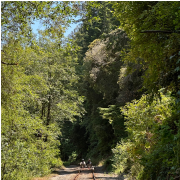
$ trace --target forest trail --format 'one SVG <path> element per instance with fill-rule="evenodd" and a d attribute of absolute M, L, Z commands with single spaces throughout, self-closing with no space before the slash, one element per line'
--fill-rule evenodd
<path fill-rule="evenodd" d="M 91 158 L 93 165 L 103 165 L 107 168 L 97 167 L 94 173 L 98 180 L 130 179 L 149 180 L 147 179 L 180 180 L 180 33 L 180 1 L 1 1 L 1 114 L 1 180 L 77 180 L 84 179 L 92 180 L 92 174 L 86 169 L 79 174 L 75 166 L 63 167 L 72 164 L 78 166 L 78 162 L 83 158 Z M 124 178 L 105 172 L 111 168 L 114 173 L 125 172 Z M 67 37 L 66 34 L 68 29 L 73 30 Z"/>
<path fill-rule="evenodd" d="M 49 177 L 44 179 L 38 178 L 32 180 L 35 180 L 68 180 L 74 180 L 78 173 L 78 166 L 74 165 L 71 165 L 62 169 L 56 169 Z M 126 179 L 122 176 L 120 177 L 117 175 L 113 174 L 109 174 L 106 172 L 104 170 L 102 166 L 100 166 L 95 168 L 94 177 L 95 175 L 96 180 L 124 180 Z M 90 180 L 92 178 L 92 174 L 91 171 L 86 170 L 82 172 L 81 173 L 76 179 L 77 180 Z"/>

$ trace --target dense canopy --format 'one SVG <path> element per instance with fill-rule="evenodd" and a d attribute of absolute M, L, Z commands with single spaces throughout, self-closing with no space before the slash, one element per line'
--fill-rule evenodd
<path fill-rule="evenodd" d="M 180 176 L 180 59 L 180 2 L 175 1 L 53 1 L 1 1 L 1 8 L 1 180 L 26 180 L 49 174 L 55 168 L 61 168 L 63 164 L 78 163 L 81 158 L 90 158 L 95 165 L 102 161 L 107 169 L 118 174 L 124 173 L 130 179 L 146 180 L 157 179 L 177 180 Z M 32 24 L 39 21 L 45 30 L 39 30 L 37 35 L 33 33 Z M 67 38 L 63 35 L 72 23 L 78 23 L 76 29 L 71 32 Z"/>

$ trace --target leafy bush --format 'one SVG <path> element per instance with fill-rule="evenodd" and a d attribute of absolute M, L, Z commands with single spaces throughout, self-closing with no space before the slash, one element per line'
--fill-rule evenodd
<path fill-rule="evenodd" d="M 76 158 L 77 158 L 77 154 L 76 151 L 73 151 L 71 155 L 70 155 L 68 160 L 70 163 L 75 162 Z"/>
<path fill-rule="evenodd" d="M 179 126 L 177 113 L 174 101 L 170 94 L 164 95 L 161 92 L 161 99 L 156 99 L 150 104 L 147 103 L 148 96 L 143 96 L 139 101 L 135 100 L 120 109 L 125 116 L 125 120 L 126 130 L 128 133 L 128 138 L 123 140 L 112 150 L 114 154 L 113 163 L 114 170 L 116 173 L 120 173 L 124 172 L 129 173 L 130 177 L 134 177 L 137 179 L 164 179 L 171 176 L 176 177 L 174 175 L 178 168 L 179 162 Z"/>
<path fill-rule="evenodd" d="M 132 143 L 128 139 L 125 141 L 123 140 L 119 143 L 117 145 L 113 150 L 112 148 L 112 151 L 114 155 L 112 159 L 113 163 L 114 162 L 112 166 L 113 166 L 115 173 L 119 174 L 124 172 L 127 173 L 130 167 L 131 162 L 132 163 L 130 155 L 132 154 L 128 153 L 128 149 L 131 147 Z"/>
<path fill-rule="evenodd" d="M 64 166 L 69 166 L 70 164 L 70 162 L 68 161 L 66 161 L 64 162 L 63 163 Z"/>
<path fill-rule="evenodd" d="M 1 170 L 2 179 L 21 180 L 22 178 L 25 180 L 37 175 L 40 176 L 49 173 L 51 167 L 57 165 L 57 161 L 55 156 L 59 153 L 57 146 L 58 143 L 51 134 L 53 130 L 49 129 L 48 132 L 45 127 L 43 127 L 41 119 L 36 118 L 34 119 L 29 116 L 27 112 L 23 110 L 20 106 L 18 108 L 14 106 L 14 112 L 10 108 L 7 112 L 3 107 L 2 112 L 2 145 L 1 158 L 2 172 Z M 40 128 L 43 132 L 42 137 L 37 137 L 37 132 Z M 48 135 L 49 140 L 45 143 L 43 136 Z M 26 117 L 23 116 L 26 114 Z"/>

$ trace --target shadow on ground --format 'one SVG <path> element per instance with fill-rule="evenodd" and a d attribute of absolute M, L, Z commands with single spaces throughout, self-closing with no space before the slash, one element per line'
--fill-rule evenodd
<path fill-rule="evenodd" d="M 97 179 L 108 180 L 125 180 L 123 176 L 124 175 L 119 175 L 118 177 L 113 174 L 108 174 L 110 173 L 106 172 L 105 167 L 104 169 L 101 165 L 101 167 L 95 167 L 94 174 L 95 172 L 95 176 Z M 69 165 L 71 166 L 68 166 L 63 169 L 55 169 L 52 173 L 55 175 L 66 175 L 75 174 L 79 172 L 79 166 L 73 165 Z M 87 174 L 88 174 L 90 170 L 86 169 L 88 170 L 83 170 L 82 173 Z"/>

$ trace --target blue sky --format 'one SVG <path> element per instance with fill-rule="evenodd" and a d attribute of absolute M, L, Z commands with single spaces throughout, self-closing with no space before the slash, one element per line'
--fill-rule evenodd
<path fill-rule="evenodd" d="M 34 33 L 37 35 L 38 33 L 38 28 L 39 30 L 43 30 L 46 28 L 39 22 L 41 21 L 35 21 L 34 24 L 31 25 L 33 32 Z M 78 24 L 77 23 L 75 24 L 76 23 L 71 23 L 69 28 L 67 29 L 65 33 L 65 37 L 66 37 L 75 29 Z"/>

